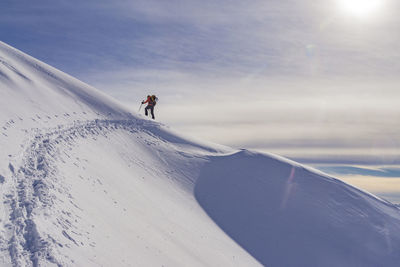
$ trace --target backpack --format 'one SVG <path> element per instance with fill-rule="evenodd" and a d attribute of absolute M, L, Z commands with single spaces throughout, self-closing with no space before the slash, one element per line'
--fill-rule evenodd
<path fill-rule="evenodd" d="M 156 104 L 158 100 L 158 98 L 154 95 L 153 94 L 150 98 L 154 105 L 156 105 Z"/>

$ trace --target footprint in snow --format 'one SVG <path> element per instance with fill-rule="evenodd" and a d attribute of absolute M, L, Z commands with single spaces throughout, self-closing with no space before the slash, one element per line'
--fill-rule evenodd
<path fill-rule="evenodd" d="M 5 123 L 7 126 L 11 126 L 9 125 L 14 124 L 14 120 L 11 119 Z"/>
<path fill-rule="evenodd" d="M 9 162 L 9 166 L 8 166 L 11 172 L 14 173 L 15 171 L 14 166 L 10 163 Z"/>

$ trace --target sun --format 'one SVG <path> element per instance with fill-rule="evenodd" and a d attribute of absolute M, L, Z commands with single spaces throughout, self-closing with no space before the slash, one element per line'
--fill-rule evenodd
<path fill-rule="evenodd" d="M 382 0 L 339 0 L 342 7 L 344 11 L 355 16 L 362 17 L 364 17 L 372 14 L 378 10 L 382 3 Z"/>

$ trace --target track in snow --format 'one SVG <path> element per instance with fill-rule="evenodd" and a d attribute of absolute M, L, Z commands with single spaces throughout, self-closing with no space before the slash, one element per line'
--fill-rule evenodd
<path fill-rule="evenodd" d="M 8 249 L 13 266 L 39 266 L 41 262 L 48 262 L 58 265 L 62 265 L 55 259 L 53 251 L 54 246 L 61 246 L 52 236 L 40 236 L 34 219 L 36 211 L 45 212 L 53 205 L 55 196 L 51 192 L 55 190 L 67 193 L 69 189 L 64 187 L 62 181 L 58 181 L 55 160 L 60 157 L 59 145 L 72 145 L 75 138 L 95 138 L 100 135 L 106 136 L 108 132 L 120 129 L 131 132 L 145 131 L 146 126 L 154 126 L 153 122 L 140 120 L 92 120 L 94 121 L 76 122 L 67 126 L 60 125 L 54 128 L 36 132 L 28 144 L 24 152 L 21 163 L 17 166 L 9 162 L 9 168 L 12 174 L 13 190 L 6 196 L 10 214 L 10 222 L 7 226 L 9 240 L 3 240 L 2 250 Z M 67 233 L 68 225 L 62 234 L 67 238 L 76 243 Z"/>

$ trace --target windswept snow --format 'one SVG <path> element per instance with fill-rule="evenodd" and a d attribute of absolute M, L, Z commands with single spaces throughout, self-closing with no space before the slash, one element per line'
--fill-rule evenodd
<path fill-rule="evenodd" d="M 182 137 L 160 124 L 131 113 L 114 100 L 85 84 L 0 42 L 0 126 L 0 191 L 2 198 L 0 205 L 0 265 L 9 266 L 290 266 L 397 266 L 400 261 L 400 215 L 398 207 L 332 178 L 290 161 L 271 155 L 225 147 Z"/>

